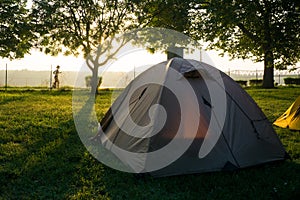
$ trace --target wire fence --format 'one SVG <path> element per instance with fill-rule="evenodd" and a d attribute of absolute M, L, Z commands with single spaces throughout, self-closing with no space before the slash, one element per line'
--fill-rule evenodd
<path fill-rule="evenodd" d="M 16 70 L 7 70 L 3 69 L 5 70 L 0 70 L 0 87 L 10 86 L 13 87 L 46 87 L 50 88 L 54 80 L 53 75 L 51 70 L 47 71 Z M 138 72 L 104 72 L 102 80 L 102 87 L 108 88 L 115 87 L 117 82 L 118 87 L 124 87 L 132 80 L 142 72 L 140 71 Z M 78 78 L 78 72 L 74 71 L 63 71 L 59 74 L 60 86 L 63 87 L 74 87 L 74 85 L 84 88 L 86 85 L 85 77 L 92 74 L 88 72 L 84 73 L 81 78 Z M 242 80 L 247 81 L 255 79 L 258 80 L 263 78 L 263 70 L 229 70 L 224 72 L 235 80 Z M 284 79 L 289 77 L 296 78 L 300 78 L 300 69 L 292 71 L 286 70 L 275 70 L 274 75 L 274 80 L 276 84 L 280 85 L 284 85 Z"/>
<path fill-rule="evenodd" d="M 54 76 L 51 70 L 47 71 L 42 71 L 20 70 L 0 70 L 0 87 L 36 87 L 51 88 L 54 81 Z M 87 86 L 86 77 L 91 76 L 91 72 L 62 71 L 58 76 L 59 82 L 59 87 L 70 87 L 85 88 L 89 86 Z M 105 72 L 103 75 L 101 87 L 104 88 L 125 87 L 133 78 L 142 72 L 133 74 L 132 72 Z"/>
<path fill-rule="evenodd" d="M 19 70 L 10 70 L 6 72 L 5 70 L 1 70 L 0 73 L 0 87 L 6 86 L 17 87 L 50 87 L 54 80 L 53 75 L 50 71 L 41 71 Z M 64 72 L 60 74 L 59 78 L 60 82 L 60 86 L 73 86 L 76 79 L 76 76 L 77 72 Z"/>
<path fill-rule="evenodd" d="M 235 80 L 249 81 L 250 80 L 262 80 L 263 78 L 264 71 L 262 70 L 233 70 L 231 71 L 229 70 L 226 72 L 225 73 Z M 280 85 L 285 85 L 284 79 L 287 78 L 300 78 L 300 68 L 297 69 L 292 71 L 288 70 L 275 70 L 274 73 L 274 80 L 275 84 Z"/>

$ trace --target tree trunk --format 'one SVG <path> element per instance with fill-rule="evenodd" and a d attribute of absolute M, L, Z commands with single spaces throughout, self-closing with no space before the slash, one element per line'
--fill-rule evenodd
<path fill-rule="evenodd" d="M 273 42 L 271 32 L 271 18 L 272 8 L 270 2 L 266 1 L 264 1 L 265 5 L 264 20 L 263 19 L 264 27 L 264 32 L 265 30 L 264 37 L 263 49 L 264 51 L 264 69 L 263 84 L 263 88 L 274 88 L 274 65 L 273 46 Z"/>
<path fill-rule="evenodd" d="M 92 95 L 96 96 L 98 93 L 98 86 L 99 82 L 98 77 L 98 66 L 94 65 L 94 67 L 92 71 L 91 86 L 91 95 Z"/>
<path fill-rule="evenodd" d="M 268 51 L 265 53 L 264 62 L 264 67 L 263 84 L 263 88 L 274 88 L 274 64 L 273 53 L 272 51 Z"/>

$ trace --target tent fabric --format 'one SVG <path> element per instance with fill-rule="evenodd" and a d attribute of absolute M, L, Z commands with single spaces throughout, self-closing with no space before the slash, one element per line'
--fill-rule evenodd
<path fill-rule="evenodd" d="M 300 130 L 300 95 L 295 101 L 286 111 L 286 112 L 281 115 L 273 124 L 279 127 L 286 128 L 288 128 L 292 130 Z"/>
<path fill-rule="evenodd" d="M 157 64 L 141 74 L 128 85 L 115 101 L 101 122 L 103 132 L 98 134 L 105 134 L 107 140 L 102 140 L 102 145 L 111 150 L 111 143 L 127 151 L 141 153 L 141 156 L 134 159 L 128 159 L 120 154 L 116 155 L 125 165 L 131 167 L 133 171 L 139 173 L 148 172 L 152 166 L 151 155 L 147 154 L 158 150 L 173 141 L 179 146 L 190 142 L 191 144 L 179 158 L 166 167 L 149 172 L 151 175 L 159 177 L 164 176 L 207 172 L 237 169 L 285 159 L 286 152 L 283 146 L 267 118 L 251 97 L 233 80 L 224 73 L 218 70 L 221 75 L 219 78 L 224 82 L 224 86 L 217 84 L 217 77 L 213 77 L 213 71 L 217 69 L 205 63 L 187 59 L 175 58 L 168 61 Z M 225 121 L 221 134 L 212 150 L 203 158 L 199 158 L 199 151 L 204 142 L 211 120 L 219 120 L 212 117 L 216 106 L 210 96 L 208 84 L 213 84 L 222 91 L 226 99 L 226 105 Z M 177 78 L 179 95 L 184 100 L 181 106 L 173 91 L 161 85 L 167 84 L 170 78 L 171 70 L 176 70 L 179 74 Z M 191 102 L 190 93 L 186 84 L 190 84 L 194 91 L 198 101 L 197 103 Z M 164 84 L 144 84 L 148 77 L 155 77 Z M 159 109 L 149 111 L 150 107 L 157 104 L 165 108 L 165 113 Z M 162 128 L 160 123 L 166 113 L 167 118 Z M 139 135 L 140 126 L 144 127 L 143 135 Z M 117 124 L 115 118 L 117 114 L 121 124 Z M 193 129 L 197 131 L 194 137 L 190 134 Z M 154 119 L 149 117 L 149 112 L 153 112 Z M 169 158 L 159 155 L 161 160 Z M 201 116 L 197 115 L 196 110 L 200 110 Z M 136 123 L 135 127 L 131 123 L 131 119 Z M 125 109 L 129 110 L 130 120 Z M 129 129 L 130 134 L 124 132 Z M 187 78 L 188 82 L 182 80 Z M 180 122 L 183 126 L 179 127 Z M 176 135 L 177 131 L 181 133 Z"/>

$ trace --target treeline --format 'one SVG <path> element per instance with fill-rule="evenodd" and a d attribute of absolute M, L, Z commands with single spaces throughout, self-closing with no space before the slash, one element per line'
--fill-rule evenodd
<path fill-rule="evenodd" d="M 189 0 L 182 1 L 174 0 L 80 0 L 5 0 L 0 3 L 0 56 L 12 59 L 21 58 L 33 48 L 37 48 L 48 54 L 55 55 L 60 54 L 81 56 L 86 59 L 88 68 L 92 71 L 92 86 L 96 87 L 99 68 L 110 62 L 123 46 L 130 42 L 141 45 L 152 52 L 159 51 L 169 52 L 168 56 L 177 56 L 177 47 L 184 49 L 194 41 L 202 41 L 208 43 L 208 48 L 221 50 L 234 58 L 249 58 L 255 61 L 264 61 L 264 67 L 263 86 L 267 88 L 274 88 L 274 68 L 279 69 L 292 68 L 299 61 L 300 55 L 300 1 L 296 0 Z M 157 34 L 147 34 L 148 27 L 157 27 L 170 29 L 188 35 L 193 40 L 175 40 L 171 37 L 165 37 L 164 32 Z M 127 37 L 112 39 L 121 34 Z M 147 30 L 141 34 L 141 30 Z"/>

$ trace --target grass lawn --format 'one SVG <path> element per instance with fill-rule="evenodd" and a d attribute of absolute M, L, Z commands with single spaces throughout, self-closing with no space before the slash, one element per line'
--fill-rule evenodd
<path fill-rule="evenodd" d="M 293 159 L 279 163 L 260 166 L 233 172 L 222 172 L 169 177 L 155 179 L 151 177 L 139 178 L 132 174 L 117 171 L 109 168 L 100 163 L 89 154 L 81 142 L 75 128 L 72 113 L 72 91 L 43 91 L 10 89 L 6 92 L 0 90 L 0 199 L 146 199 L 275 199 L 300 199 L 300 132 L 274 127 L 289 154 Z M 268 90 L 253 88 L 246 89 L 266 114 L 271 122 L 281 115 L 300 94 L 300 86 Z M 102 96 L 98 100 L 97 109 L 101 118 L 110 105 L 110 92 L 102 91 Z"/>

